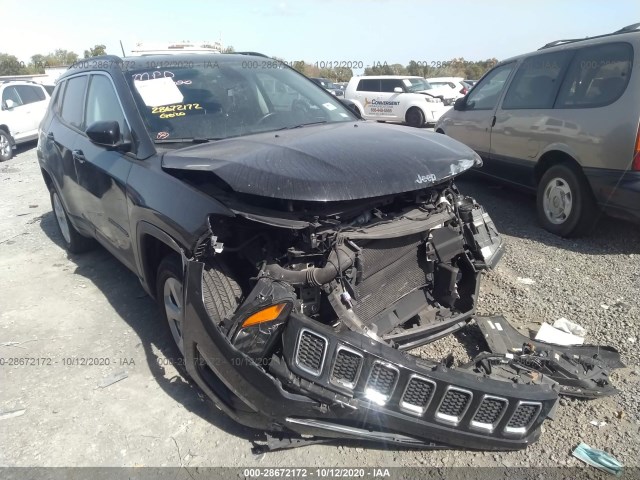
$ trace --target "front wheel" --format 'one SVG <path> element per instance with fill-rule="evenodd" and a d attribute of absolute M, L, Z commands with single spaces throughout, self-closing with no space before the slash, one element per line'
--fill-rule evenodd
<path fill-rule="evenodd" d="M 4 130 L 0 128 L 0 161 L 6 161 L 11 159 L 13 155 L 13 146 L 12 148 L 13 141 L 10 135 Z"/>
<path fill-rule="evenodd" d="M 416 107 L 412 107 L 407 111 L 406 116 L 406 123 L 410 126 L 417 128 L 423 126 L 425 122 L 425 118 L 424 114 L 420 108 Z"/>
<path fill-rule="evenodd" d="M 180 354 L 184 356 L 185 348 L 183 335 L 184 315 L 184 278 L 181 258 L 175 253 L 164 258 L 158 266 L 156 288 L 156 298 L 163 316 L 169 327 L 171 334 Z M 241 301 L 242 293 L 238 284 L 233 278 L 227 266 L 221 261 L 217 259 L 211 259 L 207 264 L 203 272 L 202 293 L 206 310 L 214 324 L 218 324 L 237 309 Z"/>
<path fill-rule="evenodd" d="M 538 185 L 537 194 L 537 208 L 539 220 L 544 228 L 550 232 L 563 237 L 574 237 L 586 234 L 592 229 L 600 213 L 598 209 L 589 185 L 578 167 L 568 164 L 559 164 L 551 167 L 543 175 Z"/>

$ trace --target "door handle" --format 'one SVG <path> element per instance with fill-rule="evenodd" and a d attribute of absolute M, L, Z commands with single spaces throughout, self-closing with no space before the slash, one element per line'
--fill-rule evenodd
<path fill-rule="evenodd" d="M 86 158 L 81 150 L 73 150 L 72 152 L 72 156 L 74 160 L 76 160 L 81 163 L 84 163 L 86 160 Z"/>

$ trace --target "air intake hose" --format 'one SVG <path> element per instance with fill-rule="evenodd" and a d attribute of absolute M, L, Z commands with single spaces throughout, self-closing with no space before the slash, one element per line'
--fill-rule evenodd
<path fill-rule="evenodd" d="M 274 279 L 282 280 L 293 285 L 304 285 L 317 286 L 329 283 L 333 280 L 342 272 L 352 266 L 355 260 L 355 253 L 343 245 L 341 245 L 332 250 L 327 260 L 327 264 L 323 268 L 312 267 L 302 270 L 290 270 L 274 263 L 269 264 L 265 267 L 265 271 Z"/>

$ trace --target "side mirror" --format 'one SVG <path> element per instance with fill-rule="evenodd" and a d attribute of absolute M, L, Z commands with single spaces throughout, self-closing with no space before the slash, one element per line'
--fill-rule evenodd
<path fill-rule="evenodd" d="M 402 93 L 405 91 L 400 87 L 395 87 L 394 89 L 394 93 Z"/>
<path fill-rule="evenodd" d="M 17 105 L 13 100 L 9 99 L 8 99 L 4 102 L 4 106 L 6 110 L 10 110 L 17 106 Z"/>
<path fill-rule="evenodd" d="M 460 98 L 459 98 L 455 101 L 453 106 L 454 110 L 461 111 L 465 110 L 466 104 L 466 97 L 462 97 Z"/>
<path fill-rule="evenodd" d="M 343 98 L 338 98 L 338 100 L 360 119 L 363 119 L 359 110 L 355 103 L 349 100 L 347 100 Z"/>
<path fill-rule="evenodd" d="M 120 139 L 120 130 L 119 123 L 115 121 L 99 121 L 90 125 L 85 132 L 91 141 L 93 143 L 111 150 L 130 151 L 131 147 L 131 143 L 122 141 Z"/>

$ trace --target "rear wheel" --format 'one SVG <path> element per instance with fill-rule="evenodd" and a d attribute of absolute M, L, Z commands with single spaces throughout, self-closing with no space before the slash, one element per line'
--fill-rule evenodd
<path fill-rule="evenodd" d="M 11 136 L 4 130 L 0 128 L 0 161 L 6 161 L 12 158 L 13 154 L 13 150 L 12 146 L 13 144 L 13 140 Z"/>
<path fill-rule="evenodd" d="M 545 229 L 557 235 L 565 237 L 573 237 L 586 234 L 592 229 L 600 213 L 597 206 L 590 188 L 581 171 L 576 166 L 566 163 L 551 166 L 543 175 L 538 185 L 537 196 L 537 209 L 539 219 Z"/>
<path fill-rule="evenodd" d="M 416 127 L 421 127 L 425 122 L 425 118 L 424 114 L 420 108 L 416 107 L 412 107 L 407 111 L 406 116 L 406 122 L 409 126 Z"/>
<path fill-rule="evenodd" d="M 53 212 L 55 216 L 57 225 L 63 241 L 66 250 L 71 253 L 82 253 L 92 249 L 95 244 L 93 240 L 84 236 L 77 231 L 70 221 L 59 194 L 56 188 L 52 187 L 50 191 L 51 201 Z"/>

